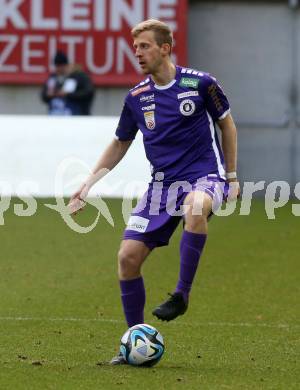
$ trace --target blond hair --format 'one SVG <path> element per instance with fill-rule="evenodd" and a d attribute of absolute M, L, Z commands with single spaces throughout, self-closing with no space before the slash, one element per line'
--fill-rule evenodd
<path fill-rule="evenodd" d="M 153 31 L 156 43 L 160 46 L 165 43 L 169 44 L 170 48 L 170 52 L 171 54 L 173 43 L 173 35 L 171 30 L 169 26 L 165 23 L 155 19 L 150 19 L 143 21 L 135 26 L 131 31 L 132 37 L 135 38 L 141 33 L 145 31 Z"/>

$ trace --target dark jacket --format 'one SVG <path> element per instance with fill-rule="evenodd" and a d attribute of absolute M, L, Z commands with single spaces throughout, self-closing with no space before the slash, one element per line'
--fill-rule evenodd
<path fill-rule="evenodd" d="M 91 107 L 93 100 L 95 91 L 91 80 L 87 74 L 81 70 L 77 70 L 72 72 L 64 78 L 55 74 L 51 74 L 43 86 L 41 96 L 42 100 L 48 105 L 49 113 L 51 115 L 91 115 Z M 61 97 L 58 96 L 48 97 L 48 89 L 52 89 L 54 93 L 60 91 L 65 91 L 65 96 Z"/>

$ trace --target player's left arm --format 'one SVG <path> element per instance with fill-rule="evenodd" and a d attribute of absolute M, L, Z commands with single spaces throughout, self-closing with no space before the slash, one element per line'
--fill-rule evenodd
<path fill-rule="evenodd" d="M 240 188 L 237 175 L 237 129 L 231 114 L 229 112 L 223 119 L 216 121 L 221 131 L 222 135 L 222 148 L 224 156 L 226 175 L 227 180 L 230 184 L 229 200 L 234 200 L 240 193 Z"/>
<path fill-rule="evenodd" d="M 228 199 L 236 199 L 240 192 L 237 176 L 237 130 L 230 112 L 230 106 L 228 100 L 219 83 L 215 78 L 208 74 L 204 74 L 199 83 L 199 92 L 204 98 L 205 107 L 212 120 L 217 123 L 222 133 L 222 147 L 225 163 L 226 176 L 227 180 L 230 184 L 230 189 Z"/>

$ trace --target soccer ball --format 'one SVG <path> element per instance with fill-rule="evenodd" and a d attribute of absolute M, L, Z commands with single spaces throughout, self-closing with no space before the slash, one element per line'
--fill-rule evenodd
<path fill-rule="evenodd" d="M 152 366 L 156 364 L 161 358 L 164 352 L 164 343 L 162 335 L 153 327 L 147 324 L 138 324 L 128 329 L 122 337 L 121 340 L 120 351 L 127 363 L 137 366 Z"/>

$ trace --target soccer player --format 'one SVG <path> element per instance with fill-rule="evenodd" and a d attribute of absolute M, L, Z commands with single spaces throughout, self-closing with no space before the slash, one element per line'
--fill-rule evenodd
<path fill-rule="evenodd" d="M 124 156 L 134 139 L 138 130 L 142 131 L 146 155 L 152 166 L 152 181 L 144 197 L 133 211 L 125 230 L 118 257 L 118 272 L 124 313 L 129 327 L 144 322 L 145 289 L 141 272 L 142 264 L 154 248 L 166 245 L 181 219 L 185 222 L 180 245 L 180 271 L 177 285 L 170 298 L 153 310 L 153 315 L 162 320 L 169 321 L 186 312 L 188 306 L 190 290 L 207 237 L 207 222 L 214 209 L 228 196 L 233 198 L 238 195 L 239 189 L 236 172 L 237 146 L 236 128 L 231 115 L 228 101 L 216 79 L 206 73 L 173 65 L 171 58 L 173 40 L 170 28 L 161 21 L 151 19 L 142 22 L 132 29 L 134 53 L 146 79 L 128 92 L 114 139 L 100 158 L 92 174 L 70 200 L 71 213 L 81 207 L 92 185 L 99 179 L 104 168 L 112 170 Z M 222 151 L 218 140 L 215 127 L 217 122 L 222 134 Z M 119 355 L 112 359 L 111 364 L 124 364 L 124 359 Z M 185 210 L 184 216 L 179 214 L 181 210 Z M 234 182 L 234 186 L 229 186 L 229 182 Z M 228 194 L 228 186 L 232 189 Z"/>

